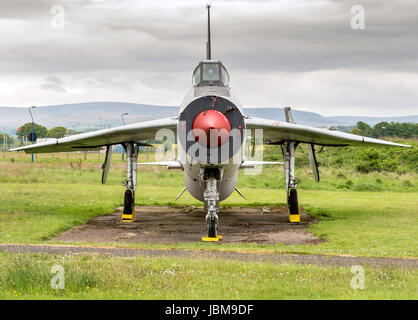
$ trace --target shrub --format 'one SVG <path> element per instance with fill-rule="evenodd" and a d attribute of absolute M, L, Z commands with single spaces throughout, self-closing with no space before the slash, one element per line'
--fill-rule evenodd
<path fill-rule="evenodd" d="M 352 180 L 348 180 L 343 184 L 341 184 L 337 186 L 337 189 L 351 189 L 353 185 L 353 181 Z"/>
<path fill-rule="evenodd" d="M 336 187 L 338 189 L 350 189 L 350 186 L 349 186 L 345 184 L 341 184 Z"/>
<path fill-rule="evenodd" d="M 354 191 L 380 191 L 382 190 L 381 186 L 377 185 L 372 185 L 374 184 L 360 182 L 360 183 L 355 184 L 353 188 Z"/>
<path fill-rule="evenodd" d="M 381 168 L 380 163 L 381 162 L 374 160 L 376 161 L 367 162 L 363 161 L 359 163 L 358 162 L 355 166 L 356 171 L 360 173 L 369 173 L 375 171 L 380 171 Z"/>
<path fill-rule="evenodd" d="M 393 159 L 387 159 L 382 162 L 382 167 L 381 165 L 382 170 L 391 172 L 395 171 L 398 167 L 398 161 Z"/>
<path fill-rule="evenodd" d="M 408 187 L 412 187 L 413 185 L 410 180 L 404 180 L 401 184 L 401 186 Z"/>
<path fill-rule="evenodd" d="M 375 171 L 380 171 L 382 168 L 380 158 L 380 153 L 376 150 L 372 148 L 370 149 L 366 149 L 361 153 L 358 155 L 356 165 L 355 163 L 355 168 L 357 172 L 364 173 L 369 173 Z"/>
<path fill-rule="evenodd" d="M 335 175 L 339 178 L 343 178 L 344 179 L 347 177 L 343 174 L 345 173 L 342 173 L 341 171 L 337 173 L 339 174 Z"/>

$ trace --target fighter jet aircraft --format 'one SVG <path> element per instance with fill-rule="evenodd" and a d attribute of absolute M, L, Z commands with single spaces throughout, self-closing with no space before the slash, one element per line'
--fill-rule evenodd
<path fill-rule="evenodd" d="M 290 223 L 300 223 L 300 217 L 295 174 L 295 150 L 299 144 L 308 144 L 312 170 L 316 181 L 319 181 L 318 163 L 316 159 L 315 146 L 339 147 L 348 146 L 373 146 L 410 147 L 401 144 L 330 130 L 295 124 L 289 107 L 285 109 L 286 123 L 270 119 L 255 118 L 246 116 L 238 99 L 233 95 L 230 85 L 230 76 L 222 61 L 212 59 L 211 51 L 210 6 L 208 6 L 208 26 L 207 57 L 197 65 L 192 76 L 192 87 L 183 100 L 177 117 L 143 122 L 66 137 L 52 141 L 25 146 L 11 151 L 23 150 L 27 153 L 49 153 L 92 150 L 107 146 L 107 151 L 101 181 L 105 184 L 111 161 L 112 146 L 120 144 L 125 148 L 127 156 L 127 174 L 122 221 L 129 222 L 135 220 L 135 194 L 137 187 L 137 164 L 138 148 L 156 137 L 176 136 L 178 146 L 176 160 L 155 162 L 150 164 L 167 166 L 168 169 L 183 169 L 185 187 L 182 192 L 186 190 L 196 199 L 203 202 L 206 211 L 207 237 L 202 237 L 203 241 L 218 241 L 221 237 L 218 232 L 219 212 L 219 203 L 229 197 L 236 189 L 239 170 L 257 165 L 272 164 L 261 161 L 250 161 L 245 159 L 246 137 L 251 130 L 262 132 L 264 144 L 280 145 L 282 150 L 285 180 Z"/>

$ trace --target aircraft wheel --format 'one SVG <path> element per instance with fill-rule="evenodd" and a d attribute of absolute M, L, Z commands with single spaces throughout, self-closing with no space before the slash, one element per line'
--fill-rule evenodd
<path fill-rule="evenodd" d="M 211 238 L 216 238 L 217 236 L 217 223 L 216 219 L 209 219 L 207 225 L 208 233 L 208 237 Z"/>
<path fill-rule="evenodd" d="M 297 190 L 295 189 L 291 189 L 289 193 L 288 203 L 289 209 L 290 214 L 299 214 L 299 208 L 298 201 Z"/>
<path fill-rule="evenodd" d="M 133 213 L 134 207 L 134 200 L 133 191 L 130 189 L 129 189 L 125 191 L 124 200 L 124 209 L 123 213 L 131 215 Z"/>

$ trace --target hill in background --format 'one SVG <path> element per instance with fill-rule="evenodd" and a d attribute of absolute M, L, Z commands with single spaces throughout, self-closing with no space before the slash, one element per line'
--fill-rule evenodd
<path fill-rule="evenodd" d="M 50 128 L 57 126 L 62 126 L 79 131 L 92 130 L 117 126 L 122 125 L 121 113 L 129 113 L 125 118 L 126 123 L 131 123 L 168 117 L 176 116 L 178 112 L 178 106 L 163 106 L 118 102 L 93 102 L 89 103 L 81 103 L 38 107 L 33 112 L 35 119 L 37 123 Z M 325 117 L 317 113 L 294 110 L 292 110 L 296 123 L 301 124 L 322 127 L 331 125 L 344 126 L 353 126 L 359 121 L 365 122 L 372 126 L 381 121 L 418 123 L 418 115 L 395 117 L 379 117 L 347 116 Z M 0 128 L 6 128 L 10 134 L 14 134 L 17 128 L 25 123 L 30 122 L 30 116 L 27 108 L 0 107 Z M 283 108 L 244 108 L 245 114 L 251 116 L 285 121 Z"/>

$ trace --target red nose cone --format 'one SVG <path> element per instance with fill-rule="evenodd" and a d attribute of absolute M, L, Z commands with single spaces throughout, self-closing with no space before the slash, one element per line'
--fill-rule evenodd
<path fill-rule="evenodd" d="M 203 145 L 209 147 L 214 147 L 222 145 L 229 137 L 229 133 L 231 129 L 230 123 L 227 117 L 222 113 L 216 110 L 205 110 L 200 113 L 193 121 L 193 132 L 195 136 L 197 141 Z"/>

